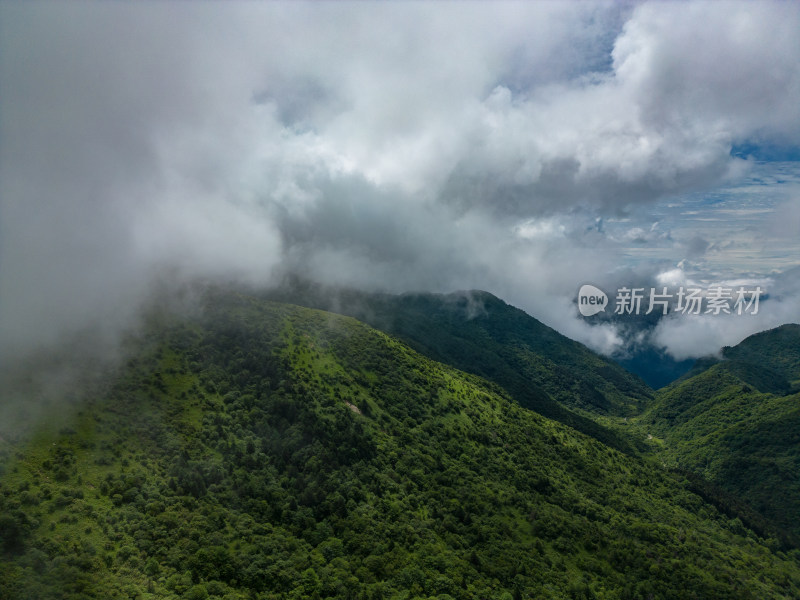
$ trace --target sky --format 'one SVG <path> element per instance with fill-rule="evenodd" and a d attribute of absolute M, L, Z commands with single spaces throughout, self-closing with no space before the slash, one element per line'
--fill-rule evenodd
<path fill-rule="evenodd" d="M 94 331 L 111 339 L 132 326 L 154 295 L 198 280 L 273 285 L 289 272 L 321 282 L 390 292 L 486 289 L 567 335 L 609 355 L 622 356 L 636 344 L 653 345 L 678 360 L 708 354 L 758 331 L 800 318 L 800 2 L 323 3 L 281 2 L 0 3 L 0 8 L 0 357 L 5 361 L 56 345 L 78 331 Z M 761 286 L 766 292 L 757 315 L 669 315 L 632 337 L 623 318 L 586 318 L 577 312 L 576 290 L 590 282 L 613 296 L 620 286 Z"/>

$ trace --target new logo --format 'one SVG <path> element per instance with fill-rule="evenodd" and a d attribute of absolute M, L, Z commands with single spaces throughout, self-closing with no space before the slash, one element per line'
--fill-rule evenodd
<path fill-rule="evenodd" d="M 586 317 L 594 315 L 605 310 L 608 303 L 608 297 L 601 289 L 589 284 L 583 284 L 578 293 L 578 308 L 581 314 Z"/>

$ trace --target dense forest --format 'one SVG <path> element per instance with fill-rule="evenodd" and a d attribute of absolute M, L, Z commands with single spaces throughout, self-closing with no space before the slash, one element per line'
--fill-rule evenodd
<path fill-rule="evenodd" d="M 775 524 L 779 539 L 797 548 L 800 543 L 800 325 L 787 325 L 751 336 L 735 347 L 724 349 L 722 360 L 700 361 L 686 377 L 659 391 L 655 400 L 638 421 L 641 431 L 653 432 L 653 451 L 670 465 L 696 473 L 745 502 L 753 510 Z"/>
<path fill-rule="evenodd" d="M 698 435 L 717 436 L 706 452 L 723 452 L 738 426 L 750 461 L 762 427 L 784 417 L 786 455 L 772 456 L 789 504 L 796 496 L 794 396 L 779 396 L 739 382 L 740 401 L 760 400 L 749 422 L 729 416 L 729 428 L 698 433 L 705 420 L 677 404 L 689 385 L 695 397 L 717 363 L 658 394 L 587 350 L 553 357 L 535 385 L 545 399 L 583 418 L 595 412 L 620 449 L 526 407 L 519 399 L 523 391 L 503 379 L 512 367 L 481 375 L 460 361 L 460 370 L 425 356 L 401 340 L 348 317 L 238 293 L 216 291 L 205 296 L 201 310 L 153 317 L 146 332 L 128 341 L 126 362 L 103 387 L 60 406 L 61 418 L 43 423 L 31 437 L 17 438 L 4 430 L 0 445 L 0 597 L 12 599 L 85 598 L 255 599 L 280 598 L 454 598 L 755 599 L 800 597 L 800 554 L 778 515 L 758 504 L 758 489 L 741 488 L 723 475 L 735 465 L 691 463 Z M 532 346 L 531 324 L 510 320 L 514 338 L 469 314 L 466 340 L 488 333 L 482 346 L 500 354 L 497 364 L 537 370 L 548 345 Z M 432 333 L 430 345 L 446 356 L 455 322 Z M 731 389 L 727 384 L 704 395 L 712 405 Z M 781 358 L 790 386 L 796 385 L 797 373 Z M 582 401 L 582 382 L 598 393 Z M 642 443 L 645 429 L 658 436 Z"/>
<path fill-rule="evenodd" d="M 499 384 L 521 405 L 587 434 L 615 448 L 631 454 L 644 449 L 639 440 L 626 435 L 603 416 L 631 416 L 639 413 L 652 397 L 653 391 L 642 381 L 613 362 L 599 355 L 487 292 L 465 291 L 448 294 L 421 293 L 396 295 L 369 293 L 292 279 L 277 289 L 261 294 L 265 298 L 281 300 L 352 316 L 402 340 L 424 355 Z"/>

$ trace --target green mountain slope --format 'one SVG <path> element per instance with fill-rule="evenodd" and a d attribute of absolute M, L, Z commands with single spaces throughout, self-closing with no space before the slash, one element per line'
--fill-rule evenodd
<path fill-rule="evenodd" d="M 796 391 L 800 391 L 800 324 L 787 324 L 780 327 L 753 335 L 734 347 L 727 347 L 723 349 L 723 357 L 729 361 L 748 364 L 778 374 Z"/>
<path fill-rule="evenodd" d="M 597 418 L 610 415 L 629 416 L 639 413 L 652 397 L 652 391 L 643 381 L 579 343 L 569 339 L 520 310 L 485 292 L 477 291 L 448 294 L 377 294 L 320 286 L 302 282 L 293 282 L 282 289 L 271 293 L 270 297 L 351 316 L 399 338 L 424 355 L 498 383 L 520 404 L 550 418 L 561 422 L 626 452 L 641 448 L 636 440 L 600 424 Z"/>
<path fill-rule="evenodd" d="M 495 385 L 425 358 L 395 339 L 346 317 L 241 296 L 217 295 L 202 314 L 162 324 L 131 349 L 132 357 L 108 392 L 91 397 L 78 412 L 23 444 L 2 443 L 0 494 L 0 598 L 474 598 L 792 598 L 800 596 L 800 565 L 797 553 L 785 554 L 694 494 L 688 481 L 522 408 Z"/>
<path fill-rule="evenodd" d="M 795 545 L 800 539 L 800 394 L 796 392 L 796 379 L 800 370 L 800 326 L 787 325 L 749 337 L 736 347 L 724 349 L 722 361 L 701 361 L 687 377 L 660 391 L 651 407 L 642 418 L 645 429 L 663 440 L 658 455 L 668 464 L 696 472 L 745 501 L 763 515 L 779 525 Z"/>

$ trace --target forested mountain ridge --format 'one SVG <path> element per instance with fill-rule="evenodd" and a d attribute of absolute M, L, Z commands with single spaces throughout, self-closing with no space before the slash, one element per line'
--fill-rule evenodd
<path fill-rule="evenodd" d="M 631 416 L 639 413 L 652 398 L 652 390 L 641 380 L 618 365 L 487 292 L 475 290 L 448 294 L 414 293 L 396 295 L 364 292 L 293 280 L 282 287 L 267 293 L 265 297 L 351 316 L 404 341 L 419 352 L 433 359 L 485 378 L 502 386 L 521 405 L 590 435 L 618 449 L 631 453 L 642 450 L 639 440 L 601 424 L 596 417 L 611 416 Z"/>
<path fill-rule="evenodd" d="M 77 406 L 73 417 L 19 445 L 2 444 L 0 596 L 12 598 L 575 598 L 792 598 L 800 595 L 798 552 L 784 553 L 702 499 L 681 476 L 616 451 L 587 436 L 523 408 L 496 385 L 420 356 L 406 345 L 353 319 L 240 295 L 217 294 L 200 313 L 160 323 L 145 335 L 109 391 Z"/>
<path fill-rule="evenodd" d="M 798 385 L 800 374 L 800 326 L 791 324 L 751 336 L 736 346 L 723 349 L 723 358 L 700 361 L 688 375 L 660 391 L 640 420 L 647 430 L 663 441 L 657 446 L 659 457 L 670 465 L 696 472 L 747 503 L 781 527 L 796 546 L 800 540 L 800 397 Z"/>
<path fill-rule="evenodd" d="M 612 361 L 559 334 L 530 316 L 486 292 L 477 291 L 448 294 L 374 294 L 295 281 L 273 293 L 305 305 L 321 307 L 354 316 L 400 338 L 425 355 L 498 383 L 521 404 L 631 454 L 655 453 L 660 462 L 697 474 L 715 486 L 723 504 L 738 506 L 751 523 L 759 522 L 789 546 L 800 546 L 800 428 L 797 392 L 800 388 L 800 325 L 790 324 L 753 335 L 736 346 L 722 349 L 722 358 L 699 359 L 691 371 L 672 384 L 656 392 Z M 654 435 L 656 440 L 647 446 L 642 442 Z"/>
<path fill-rule="evenodd" d="M 766 369 L 783 377 L 791 390 L 800 391 L 800 324 L 786 324 L 779 327 L 752 335 L 734 347 L 727 347 L 723 349 L 723 357 L 729 361 L 755 365 L 762 369 Z"/>

